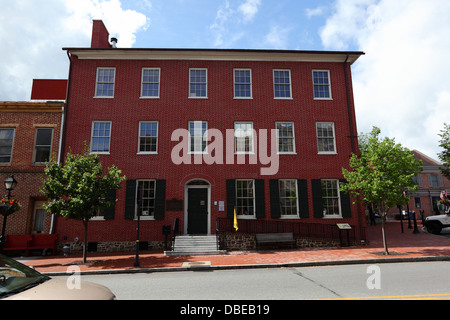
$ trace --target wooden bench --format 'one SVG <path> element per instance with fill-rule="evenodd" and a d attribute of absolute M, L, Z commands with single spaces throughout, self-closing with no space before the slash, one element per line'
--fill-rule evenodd
<path fill-rule="evenodd" d="M 35 234 L 33 235 L 10 235 L 6 236 L 6 241 L 4 245 L 3 250 L 8 251 L 25 251 L 25 256 L 29 256 L 30 250 L 37 250 L 52 249 L 52 255 L 56 255 L 56 250 L 57 234 Z"/>
<path fill-rule="evenodd" d="M 293 233 L 262 233 L 260 234 L 255 234 L 256 245 L 257 249 L 263 246 L 288 246 L 292 248 L 293 248 L 296 241 L 293 236 Z"/>

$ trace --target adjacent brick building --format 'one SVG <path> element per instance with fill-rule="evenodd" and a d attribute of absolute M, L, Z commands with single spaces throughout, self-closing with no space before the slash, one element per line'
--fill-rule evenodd
<path fill-rule="evenodd" d="M 343 180 L 342 167 L 347 166 L 352 152 L 357 152 L 357 132 L 352 88 L 351 65 L 364 53 L 309 51 L 186 49 L 121 49 L 109 44 L 109 33 L 101 21 L 94 21 L 91 48 L 65 48 L 70 58 L 70 67 L 63 151 L 82 152 L 85 141 L 90 144 L 91 151 L 99 154 L 104 167 L 117 165 L 128 178 L 116 195 L 119 200 L 114 208 L 93 219 L 89 226 L 89 239 L 94 246 L 106 243 L 132 244 L 136 238 L 137 204 L 141 193 L 141 241 L 152 245 L 163 241 L 162 228 L 165 224 L 172 226 L 177 218 L 181 234 L 215 234 L 217 218 L 232 219 L 235 210 L 239 221 L 285 221 L 331 225 L 347 223 L 356 228 L 366 225 L 363 211 L 351 204 L 348 195 L 339 192 L 339 182 Z M 58 233 L 61 240 L 70 241 L 83 237 L 82 223 L 58 218 Z"/>
<path fill-rule="evenodd" d="M 40 191 L 45 164 L 51 155 L 58 156 L 60 144 L 61 122 L 64 102 L 40 102 L 0 102 L 0 177 L 2 192 L 1 197 L 7 194 L 3 184 L 5 179 L 13 175 L 18 183 L 16 189 L 12 191 L 12 196 L 18 200 L 22 206 L 19 211 L 8 217 L 6 228 L 6 235 L 41 233 L 50 233 L 52 226 L 52 217 L 43 209 L 42 205 L 46 199 L 42 195 Z M 3 223 L 3 216 L 0 220 L 0 229 Z"/>

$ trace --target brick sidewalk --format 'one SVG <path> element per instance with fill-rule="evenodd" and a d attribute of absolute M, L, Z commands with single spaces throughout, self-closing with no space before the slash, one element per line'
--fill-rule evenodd
<path fill-rule="evenodd" d="M 401 226 L 399 221 L 388 221 L 386 225 L 386 233 L 389 255 L 384 255 L 381 225 L 367 227 L 369 244 L 365 246 L 329 248 L 314 248 L 290 250 L 271 251 L 234 251 L 223 255 L 201 256 L 164 256 L 163 252 L 147 251 L 139 253 L 140 268 L 134 268 L 135 253 L 89 253 L 87 258 L 88 262 L 83 265 L 81 255 L 39 257 L 35 259 L 25 261 L 24 263 L 34 267 L 37 271 L 55 275 L 68 272 L 68 266 L 77 265 L 82 273 L 95 272 L 147 272 L 185 270 L 195 267 L 220 268 L 280 267 L 287 266 L 303 266 L 354 263 L 373 263 L 423 260 L 450 260 L 450 239 L 443 236 L 432 235 L 422 231 L 419 223 L 419 234 L 413 234 L 413 229 L 408 229 L 408 224 L 404 221 L 404 233 L 401 232 Z"/>

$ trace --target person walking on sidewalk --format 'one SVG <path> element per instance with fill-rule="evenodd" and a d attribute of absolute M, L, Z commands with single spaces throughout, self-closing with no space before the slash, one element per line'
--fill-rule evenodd
<path fill-rule="evenodd" d="M 376 225 L 375 214 L 372 208 L 372 205 L 369 205 L 368 207 L 369 213 L 370 223 L 371 227 L 372 225 Z"/>

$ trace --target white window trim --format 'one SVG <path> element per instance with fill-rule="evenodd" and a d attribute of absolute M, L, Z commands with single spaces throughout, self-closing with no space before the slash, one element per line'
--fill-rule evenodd
<path fill-rule="evenodd" d="M 235 182 L 236 195 L 235 193 L 236 201 L 236 207 L 237 205 L 238 194 L 237 187 L 237 182 L 240 181 L 252 181 L 253 195 L 253 208 L 254 212 L 253 215 L 239 215 L 237 211 L 236 214 L 237 219 L 245 219 L 252 220 L 256 219 L 256 195 L 255 184 L 256 180 L 254 179 L 236 179 Z"/>
<path fill-rule="evenodd" d="M 316 142 L 317 146 L 318 154 L 323 155 L 333 155 L 337 154 L 336 135 L 335 128 L 335 124 L 334 122 L 320 121 L 318 122 L 316 122 Z M 333 134 L 333 139 L 334 151 L 320 151 L 319 148 L 319 138 L 318 134 L 317 129 L 318 124 L 332 124 Z"/>
<path fill-rule="evenodd" d="M 339 213 L 338 215 L 329 215 L 325 214 L 325 207 L 323 210 L 323 219 L 342 219 L 342 206 L 340 192 L 340 181 L 337 179 L 322 179 L 321 182 L 322 184 L 322 181 L 336 181 L 337 185 L 337 193 Z M 322 202 L 324 197 L 324 196 L 322 193 Z"/>
<path fill-rule="evenodd" d="M 312 76 L 313 92 L 313 96 L 314 100 L 333 100 L 332 91 L 331 79 L 330 70 L 323 70 L 315 69 L 313 70 L 312 71 Z M 330 97 L 326 98 L 319 97 L 315 97 L 314 92 L 314 72 L 327 72 L 328 76 L 328 82 L 329 82 L 328 86 L 330 95 Z"/>
<path fill-rule="evenodd" d="M 98 67 L 97 69 L 95 83 L 95 94 L 94 98 L 100 98 L 113 99 L 115 95 L 115 91 L 116 75 L 116 68 L 114 67 Z M 102 96 L 98 95 L 97 91 L 98 89 L 98 78 L 99 70 L 110 70 L 110 69 L 114 70 L 114 80 L 113 91 L 113 95 L 111 96 Z"/>
<path fill-rule="evenodd" d="M 296 155 L 296 147 L 295 130 L 295 126 L 294 122 L 290 121 L 279 121 L 274 124 L 276 124 L 275 128 L 277 129 L 277 128 L 278 124 L 287 123 L 291 123 L 292 125 L 293 143 L 293 151 L 291 152 L 287 152 L 279 151 L 279 131 L 277 130 L 277 154 L 284 155 Z"/>
<path fill-rule="evenodd" d="M 16 127 L 0 127 L 0 129 L 12 129 L 13 131 L 13 136 L 11 149 L 10 160 L 9 162 L 4 162 L 0 163 L 0 166 L 10 166 L 12 163 L 13 158 L 14 150 L 16 135 Z"/>
<path fill-rule="evenodd" d="M 238 100 L 240 99 L 247 100 L 245 99 L 249 100 L 253 99 L 253 86 L 252 73 L 252 69 L 248 68 L 236 68 L 234 69 L 233 70 L 233 98 Z M 250 73 L 250 96 L 248 97 L 237 97 L 236 94 L 236 71 L 249 71 Z"/>
<path fill-rule="evenodd" d="M 156 192 L 157 186 L 156 179 L 138 179 L 136 180 L 135 199 L 135 205 L 134 220 L 137 220 L 138 216 L 137 218 L 138 205 L 137 202 L 138 194 L 138 190 L 139 182 L 148 181 L 153 181 L 154 183 L 154 187 L 155 203 L 156 205 Z M 155 220 L 156 220 L 154 216 L 147 216 L 141 215 L 140 218 L 141 221 L 150 220 L 148 221 Z"/>
<path fill-rule="evenodd" d="M 190 68 L 189 71 L 189 89 L 188 87 L 189 93 L 188 98 L 191 99 L 208 99 L 208 68 Z M 206 89 L 206 96 L 202 97 L 203 96 L 192 96 L 191 89 L 191 71 L 195 71 L 193 70 L 202 70 L 206 71 L 206 83 L 205 81 Z"/>
<path fill-rule="evenodd" d="M 273 72 L 273 91 L 274 99 L 279 100 L 293 100 L 292 83 L 292 79 L 291 70 L 289 69 L 274 69 Z M 290 97 L 276 97 L 276 93 L 275 86 L 276 85 L 275 80 L 275 72 L 277 72 L 278 71 L 285 71 L 289 72 L 289 83 Z"/>
<path fill-rule="evenodd" d="M 279 189 L 279 201 L 281 202 L 280 183 L 282 181 L 294 181 L 295 186 L 296 190 L 296 208 L 297 210 L 296 215 L 285 215 L 281 214 L 280 219 L 300 219 L 299 206 L 299 201 L 298 186 L 297 179 L 279 179 L 278 187 Z"/>
<path fill-rule="evenodd" d="M 138 147 L 137 154 L 140 155 L 153 155 L 158 154 L 159 136 L 159 121 L 141 121 L 139 122 L 138 135 Z M 156 140 L 157 138 L 156 145 L 156 151 L 140 151 L 140 147 L 141 129 L 141 124 L 143 123 L 155 123 L 157 124 L 156 133 Z"/>
<path fill-rule="evenodd" d="M 188 124 L 188 154 L 208 154 L 208 135 L 207 137 L 208 129 L 208 122 L 199 120 L 200 121 L 189 121 Z M 203 144 L 203 140 L 207 141 L 206 142 L 206 146 L 205 151 L 192 151 L 191 148 L 191 141 L 190 124 L 192 123 L 201 123 L 202 126 L 204 122 L 205 124 L 206 122 L 206 130 L 204 135 L 202 135 L 202 146 Z"/>
<path fill-rule="evenodd" d="M 109 155 L 111 150 L 112 129 L 112 121 L 104 121 L 98 120 L 100 121 L 93 120 L 95 121 L 92 121 L 91 131 L 90 148 L 90 153 L 93 154 L 98 154 Z M 94 135 L 93 137 L 94 129 L 94 124 L 97 123 L 110 123 L 110 130 L 108 150 L 109 150 L 108 152 L 104 152 L 92 151 L 93 141 Z"/>
<path fill-rule="evenodd" d="M 151 67 L 144 67 L 146 68 L 142 68 L 141 77 L 141 86 L 140 99 L 158 99 L 160 98 L 161 86 L 161 68 Z M 146 70 L 157 70 L 159 71 L 158 78 L 158 95 L 156 96 L 145 96 L 143 95 L 144 83 L 144 71 Z"/>
<path fill-rule="evenodd" d="M 234 122 L 234 151 L 236 155 L 243 155 L 247 154 L 252 155 L 254 154 L 255 146 L 255 139 L 253 122 L 251 121 L 238 121 Z M 251 148 L 250 151 L 237 151 L 236 134 L 236 125 L 239 124 L 251 124 L 252 127 L 251 132 L 251 145 L 250 143 Z"/>

